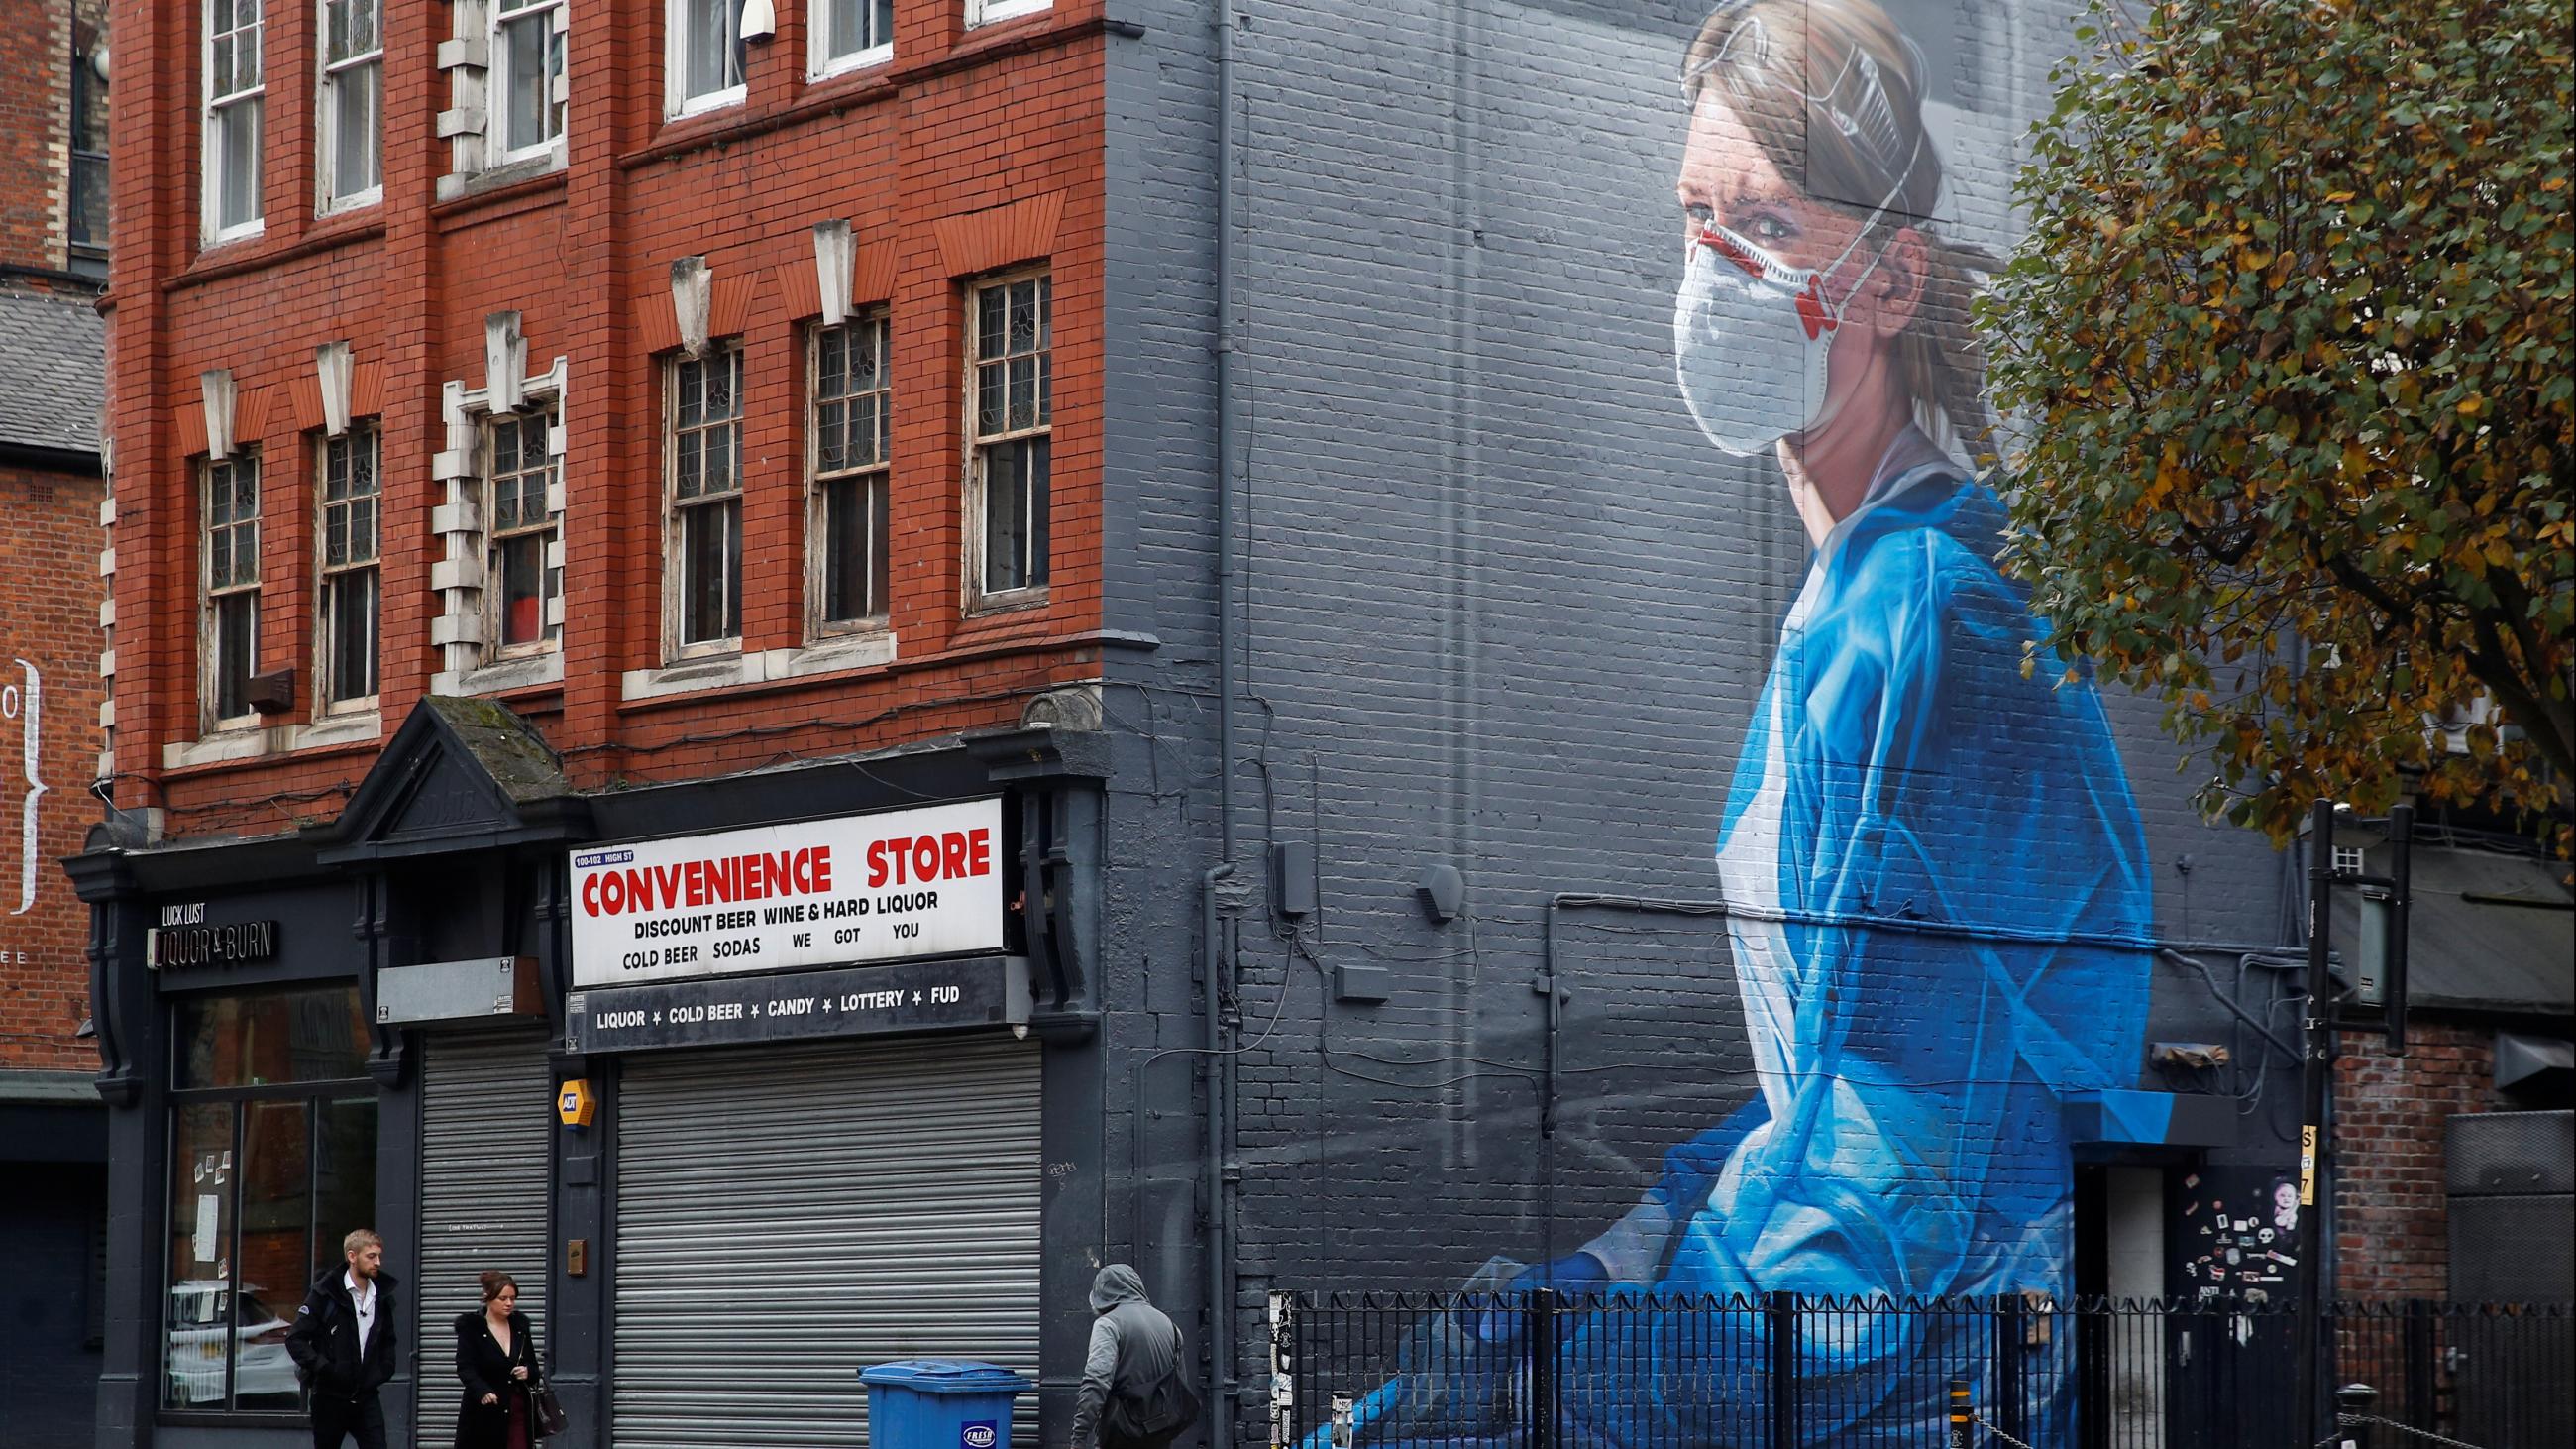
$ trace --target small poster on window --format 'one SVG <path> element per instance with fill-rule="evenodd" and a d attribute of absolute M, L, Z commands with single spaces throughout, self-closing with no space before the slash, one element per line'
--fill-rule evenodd
<path fill-rule="evenodd" d="M 192 1238 L 192 1255 L 199 1264 L 209 1263 L 215 1258 L 219 1245 L 219 1196 L 215 1194 L 200 1194 L 197 1199 L 195 1223 Z"/>

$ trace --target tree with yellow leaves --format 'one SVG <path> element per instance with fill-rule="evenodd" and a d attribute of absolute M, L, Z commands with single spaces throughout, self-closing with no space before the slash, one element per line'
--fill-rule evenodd
<path fill-rule="evenodd" d="M 2571 340 L 2571 0 L 2186 0 L 2140 13 L 2100 0 L 2017 184 L 2030 229 L 1978 308 L 1997 398 L 2015 420 L 2003 447 L 2015 486 L 2008 565 L 2031 586 L 2056 648 L 2162 698 L 2167 730 L 2212 766 L 2204 806 L 2284 839 L 2320 796 L 2375 810 L 2404 790 L 2541 817 L 2567 801 L 2575 774 L 2576 342 Z"/>

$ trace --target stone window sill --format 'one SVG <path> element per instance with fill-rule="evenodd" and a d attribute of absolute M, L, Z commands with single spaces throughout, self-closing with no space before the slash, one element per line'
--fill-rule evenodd
<path fill-rule="evenodd" d="M 750 652 L 707 659 L 685 661 L 662 668 L 626 671 L 622 680 L 621 698 L 631 703 L 711 690 L 785 681 L 883 666 L 897 658 L 896 638 L 890 631 L 833 638 L 803 647 Z"/>
<path fill-rule="evenodd" d="M 300 751 L 368 743 L 382 738 L 381 714 L 372 711 L 344 715 L 307 723 L 219 730 L 193 741 L 167 743 L 164 748 L 164 769 L 169 769 L 270 758 Z"/>

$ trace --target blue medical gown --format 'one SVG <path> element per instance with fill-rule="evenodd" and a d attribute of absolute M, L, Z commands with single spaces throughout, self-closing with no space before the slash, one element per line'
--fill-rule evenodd
<path fill-rule="evenodd" d="M 2042 648 L 2025 677 L 2028 601 L 1993 565 L 2004 517 L 1992 492 L 1938 463 L 1888 479 L 1820 547 L 1789 616 L 1733 779 L 1717 851 L 1759 1099 L 1669 1155 L 1661 1182 L 1591 1246 L 1619 1295 L 1984 1296 L 2069 1292 L 2071 1161 L 2062 1103 L 2070 1092 L 2131 1085 L 2137 1072 L 2150 975 L 2151 895 L 2139 816 L 2095 690 Z M 1770 1389 L 1762 1318 L 1741 1312 L 1678 1319 L 1614 1307 L 1563 1337 L 1558 1378 L 1573 1441 L 1619 1445 L 1761 1442 Z M 1803 1444 L 1934 1443 L 1949 1377 L 1986 1378 L 1990 1327 L 1947 1333 L 1935 1319 L 1853 1335 L 1821 1316 L 1804 1331 Z M 1370 1400 L 1380 1440 L 1499 1429 L 1453 1413 L 1479 1395 L 1436 1393 L 1418 1405 Z M 2041 1441 L 2061 1436 L 2063 1380 L 2044 1368 L 2027 1412 Z"/>

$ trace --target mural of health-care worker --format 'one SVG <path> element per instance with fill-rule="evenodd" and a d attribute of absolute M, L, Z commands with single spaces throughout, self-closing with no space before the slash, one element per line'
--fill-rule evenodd
<path fill-rule="evenodd" d="M 1709 442 L 1728 455 L 1775 454 L 1813 547 L 1730 786 L 1716 851 L 1760 1095 L 1727 1120 L 1670 1152 L 1660 1182 L 1577 1253 L 1535 1268 L 1496 1259 L 1471 1288 L 1555 1287 L 1584 1293 L 1932 1297 L 2068 1292 L 2071 1251 L 2067 1094 L 2134 1083 L 2149 982 L 2151 904 L 2140 821 L 2096 693 L 2044 653 L 2026 676 L 2027 600 L 1993 565 L 2003 517 L 1992 487 L 1955 459 L 1989 424 L 1965 308 L 1980 260 L 1937 234 L 1944 157 L 1925 129 L 1919 52 L 1872 0 L 1754 0 L 1721 8 L 1703 23 L 1682 66 L 1690 126 L 1677 186 L 1683 261 L 1672 323 L 1678 388 Z M 1571 1433 L 1600 1444 L 1722 1444 L 1763 1430 L 1769 1390 L 1758 1316 L 1623 1313 L 1614 1303 L 1564 1336 L 1559 1378 Z M 1980 1372 L 1987 1338 L 1883 1325 L 1854 1337 L 1821 1316 L 1805 1333 L 1806 1443 L 1933 1442 L 1949 1377 Z M 1358 1405 L 1355 1428 L 1365 1443 L 1509 1434 L 1516 1419 L 1493 1321 L 1425 1324 L 1403 1373 Z M 2063 1380 L 2047 1374 L 2028 1421 L 2044 1440 L 2063 1438 Z"/>

